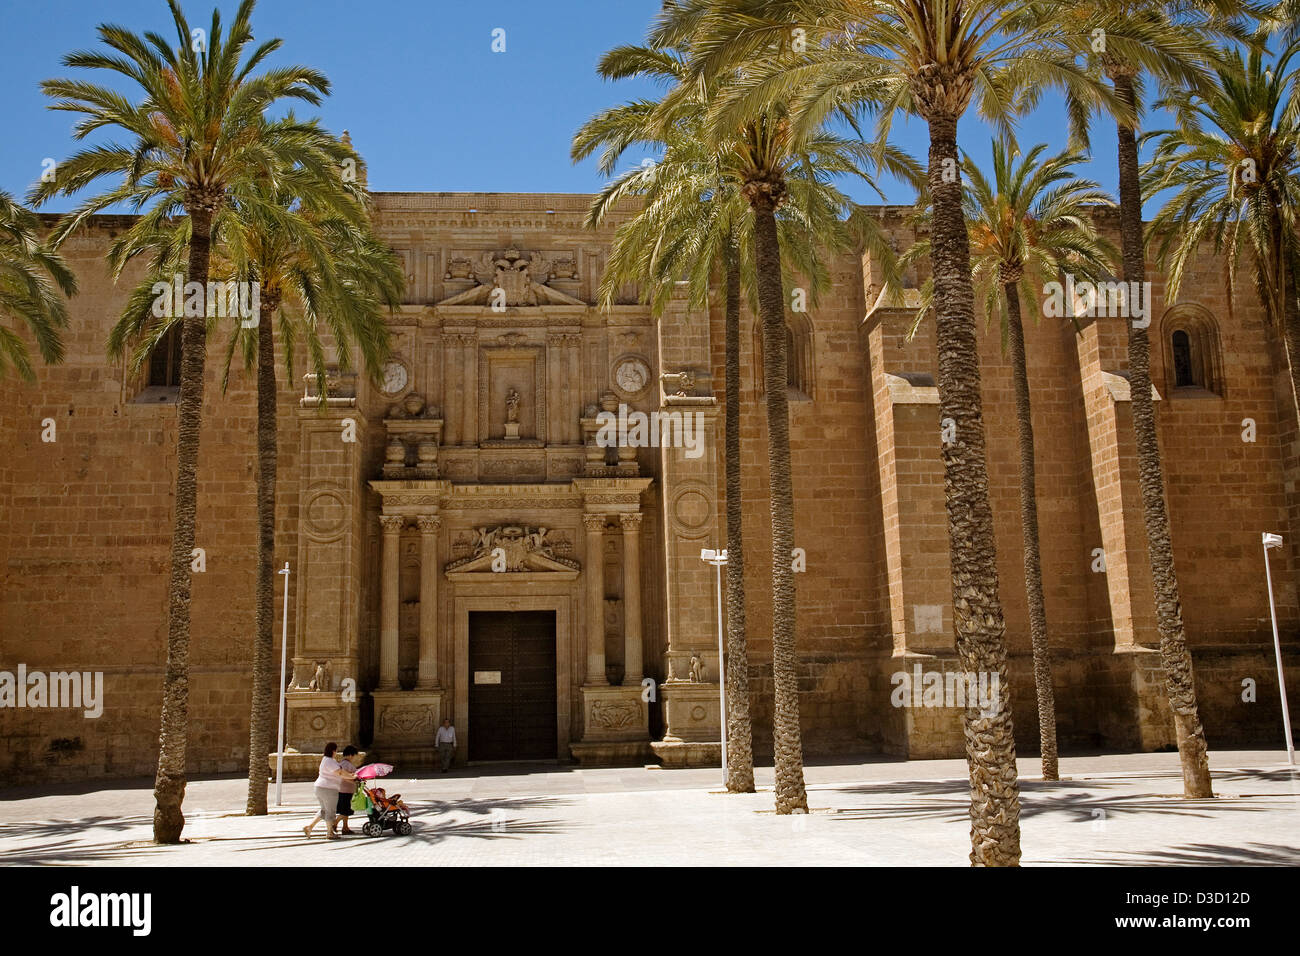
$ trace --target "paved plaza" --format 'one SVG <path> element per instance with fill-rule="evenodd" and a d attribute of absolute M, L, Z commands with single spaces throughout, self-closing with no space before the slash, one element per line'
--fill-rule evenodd
<path fill-rule="evenodd" d="M 412 806 L 411 836 L 354 837 L 332 842 L 300 832 L 315 807 L 310 783 L 285 784 L 284 805 L 263 818 L 242 815 L 246 781 L 231 777 L 190 782 L 186 796 L 187 844 L 165 847 L 151 844 L 152 781 L 5 792 L 0 800 L 0 864 L 262 866 L 356 863 L 368 865 L 968 865 L 968 797 L 964 760 L 900 761 L 872 759 L 807 767 L 811 814 L 779 818 L 772 811 L 772 768 L 758 769 L 758 794 L 724 795 L 717 770 L 583 769 L 545 765 L 467 768 L 413 779 L 396 774 L 384 782 Z M 1300 776 L 1279 752 L 1227 751 L 1211 755 L 1217 796 L 1214 800 L 1183 800 L 1177 753 L 1063 757 L 1060 783 L 1042 783 L 1036 758 L 1021 759 L 1023 862 L 1028 865 L 1300 865 Z"/>

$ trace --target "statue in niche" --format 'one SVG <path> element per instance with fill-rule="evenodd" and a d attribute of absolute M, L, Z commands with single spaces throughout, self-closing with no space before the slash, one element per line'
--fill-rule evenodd
<path fill-rule="evenodd" d="M 309 690 L 314 691 L 328 691 L 333 689 L 333 683 L 331 669 L 328 661 L 318 661 L 314 675 L 309 684 Z"/>
<path fill-rule="evenodd" d="M 507 423 L 518 423 L 519 419 L 519 410 L 520 398 L 519 394 L 515 388 L 511 387 L 506 396 L 506 419 Z"/>
<path fill-rule="evenodd" d="M 698 656 L 692 655 L 690 663 L 690 668 L 689 673 L 691 682 L 702 682 L 703 678 L 702 671 L 702 662 Z"/>

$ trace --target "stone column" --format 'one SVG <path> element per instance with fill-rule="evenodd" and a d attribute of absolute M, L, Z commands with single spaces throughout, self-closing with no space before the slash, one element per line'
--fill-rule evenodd
<path fill-rule="evenodd" d="M 583 519 L 587 534 L 586 561 L 586 609 L 587 674 L 585 682 L 587 686 L 603 686 L 607 684 L 604 644 L 604 568 L 603 535 L 607 517 L 602 514 L 584 514 Z"/>
<path fill-rule="evenodd" d="M 399 629 L 399 553 L 400 535 L 405 519 L 400 516 L 380 515 L 383 536 L 381 570 L 380 690 L 398 689 Z"/>
<path fill-rule="evenodd" d="M 623 531 L 623 565 L 625 668 L 623 682 L 625 686 L 638 684 L 643 676 L 642 624 L 641 613 L 640 529 L 643 516 L 639 513 L 623 513 L 619 515 Z"/>
<path fill-rule="evenodd" d="M 417 520 L 421 539 L 420 613 L 418 691 L 438 688 L 438 652 L 437 623 L 438 619 L 437 558 L 438 534 L 442 520 L 440 515 L 420 515 Z"/>

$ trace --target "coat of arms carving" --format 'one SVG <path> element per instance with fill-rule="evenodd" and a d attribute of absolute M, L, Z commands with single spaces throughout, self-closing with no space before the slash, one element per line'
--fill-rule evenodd
<path fill-rule="evenodd" d="M 456 545 L 471 552 L 466 556 L 451 562 L 444 568 L 448 572 L 489 572 L 561 571 L 580 570 L 580 563 L 566 556 L 571 550 L 571 543 L 562 533 L 543 527 L 506 525 L 492 528 L 482 527 L 472 530 L 470 541 L 462 545 L 459 540 Z"/>
<path fill-rule="evenodd" d="M 581 301 L 548 286 L 548 282 L 557 275 L 556 262 L 545 258 L 539 253 L 526 253 L 513 248 L 498 252 L 487 252 L 473 259 L 460 258 L 452 259 L 447 278 L 471 278 L 476 285 L 443 301 L 440 305 L 475 305 L 532 306 L 552 304 L 584 305 Z M 567 268 L 567 260 L 556 260 Z"/>

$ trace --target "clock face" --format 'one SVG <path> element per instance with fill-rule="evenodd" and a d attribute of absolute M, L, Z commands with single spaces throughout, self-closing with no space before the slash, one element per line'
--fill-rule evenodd
<path fill-rule="evenodd" d="M 401 392 L 406 386 L 408 378 L 408 373 L 404 365 L 398 361 L 392 361 L 387 364 L 383 371 L 382 390 L 389 395 L 395 395 Z"/>

